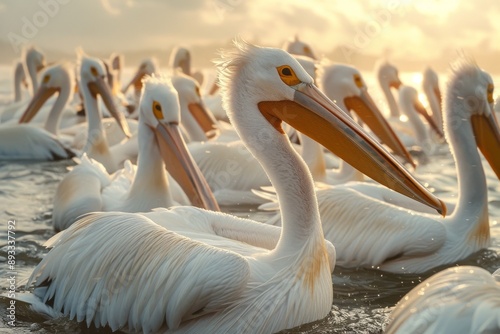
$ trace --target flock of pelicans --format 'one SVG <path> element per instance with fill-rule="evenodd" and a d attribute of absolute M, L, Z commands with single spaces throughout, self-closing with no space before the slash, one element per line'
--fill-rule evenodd
<path fill-rule="evenodd" d="M 157 66 L 153 60 L 144 61 L 130 82 L 121 89 L 121 57 L 105 61 L 79 53 L 76 69 L 64 63 L 47 66 L 42 52 L 31 47 L 15 71 L 15 101 L 0 114 L 0 159 L 50 160 L 75 158 L 77 163 L 59 184 L 54 200 L 53 225 L 58 233 L 45 243 L 51 249 L 34 270 L 27 285 L 34 290 L 25 296 L 35 310 L 51 316 L 65 316 L 88 324 L 148 333 L 158 331 L 200 333 L 272 333 L 324 318 L 331 310 L 333 294 L 332 277 L 334 266 L 375 268 L 393 273 L 423 273 L 439 265 L 452 264 L 489 245 L 490 239 L 486 178 L 478 148 L 500 178 L 500 131 L 493 107 L 493 82 L 491 76 L 471 61 L 463 61 L 451 72 L 443 104 L 435 72 L 426 70 L 423 81 L 432 112 L 425 111 L 414 88 L 401 85 L 396 68 L 385 62 L 377 73 L 390 109 L 390 118 L 384 117 L 369 94 L 361 73 L 351 65 L 318 65 L 311 47 L 295 38 L 280 49 L 258 47 L 239 40 L 216 61 L 217 85 L 204 97 L 191 69 L 189 51 L 179 47 L 172 55 L 170 76 L 156 75 Z M 499 332 L 500 324 L 500 276 L 475 267 L 454 267 L 436 274 L 416 287 L 393 308 L 387 333 Z M 405 169 L 404 164 L 415 166 L 414 155 L 424 162 L 444 145 L 445 137 L 455 161 L 459 188 L 457 203 L 444 203 L 425 188 Z M 258 204 L 264 209 L 279 212 L 266 224 L 221 213 L 219 205 Z M 22 99 L 22 84 L 31 81 L 32 99 Z M 399 107 L 390 89 L 399 89 Z M 410 121 L 400 122 L 399 108 Z M 364 181 L 365 175 L 382 185 Z M 408 152 L 418 143 L 419 152 Z"/>

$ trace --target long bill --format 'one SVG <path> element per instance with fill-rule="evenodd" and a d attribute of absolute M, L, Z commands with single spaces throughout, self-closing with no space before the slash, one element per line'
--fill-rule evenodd
<path fill-rule="evenodd" d="M 500 131 L 493 111 L 488 113 L 471 115 L 471 122 L 477 145 L 499 179 L 500 179 Z"/>
<path fill-rule="evenodd" d="M 366 90 L 362 90 L 360 96 L 356 96 L 345 98 L 344 102 L 347 108 L 354 110 L 363 122 L 375 133 L 377 137 L 393 151 L 397 155 L 403 158 L 408 163 L 415 167 L 416 166 L 410 154 L 385 118 L 377 107 L 373 100 Z"/>
<path fill-rule="evenodd" d="M 443 108 L 442 95 L 439 87 L 435 87 L 433 90 L 434 93 L 437 99 L 439 106 L 439 111 L 441 114 L 440 116 L 442 120 L 443 110 L 442 110 Z"/>
<path fill-rule="evenodd" d="M 108 85 L 103 78 L 99 77 L 93 81 L 88 83 L 89 90 L 94 98 L 96 98 L 98 94 L 102 97 L 103 102 L 110 113 L 115 119 L 126 137 L 130 138 L 131 135 L 128 124 L 123 114 L 119 112 L 116 106 L 112 96 L 111 91 Z"/>
<path fill-rule="evenodd" d="M 140 91 L 142 88 L 142 79 L 145 74 L 144 67 L 144 65 L 141 65 L 141 66 L 137 71 L 133 78 L 131 79 L 129 83 L 122 88 L 122 93 L 125 94 L 129 88 L 129 87 L 133 85 L 135 87 L 136 91 Z"/>
<path fill-rule="evenodd" d="M 167 123 L 169 124 L 160 123 L 155 130 L 156 137 L 160 148 L 160 152 L 169 172 L 180 185 L 190 200 L 192 205 L 214 211 L 220 211 L 219 207 L 207 182 L 189 152 L 183 140 L 178 124 L 174 123 Z"/>
<path fill-rule="evenodd" d="M 357 123 L 330 100 L 313 85 L 301 83 L 295 87 L 294 100 L 259 102 L 258 107 L 264 116 L 279 132 L 281 129 L 281 121 L 285 121 L 296 129 L 322 144 L 348 163 L 366 175 L 380 183 L 400 193 L 431 207 L 444 216 L 446 212 L 445 204 L 424 187 L 390 154 L 374 139 L 363 130 Z"/>
<path fill-rule="evenodd" d="M 200 103 L 191 103 L 187 105 L 191 114 L 196 121 L 207 136 L 209 138 L 213 137 L 218 134 L 218 129 L 217 122 L 215 118 L 210 111 L 206 109 L 204 105 Z"/>
<path fill-rule="evenodd" d="M 436 133 L 439 137 L 439 138 L 444 139 L 444 135 L 442 131 L 435 121 L 433 117 L 429 114 L 425 108 L 419 101 L 415 101 L 414 104 L 415 110 L 421 115 L 422 115 L 430 126 Z"/>
<path fill-rule="evenodd" d="M 58 88 L 40 86 L 35 94 L 31 100 L 25 111 L 19 120 L 19 123 L 26 123 L 30 122 L 44 104 L 51 96 L 57 92 L 59 92 Z"/>

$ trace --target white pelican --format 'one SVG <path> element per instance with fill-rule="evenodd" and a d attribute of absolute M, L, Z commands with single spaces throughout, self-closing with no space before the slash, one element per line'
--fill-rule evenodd
<path fill-rule="evenodd" d="M 183 73 L 191 77 L 191 55 L 188 49 L 181 47 L 175 47 L 172 51 L 170 55 L 169 63 L 169 67 L 173 70 L 180 68 Z"/>
<path fill-rule="evenodd" d="M 121 83 L 122 71 L 122 70 L 124 66 L 124 59 L 123 55 L 114 53 L 110 56 L 110 62 L 112 71 L 114 74 L 113 79 L 113 83 L 109 85 L 111 86 L 113 90 L 116 89 L 120 89 L 122 85 Z"/>
<path fill-rule="evenodd" d="M 24 65 L 22 60 L 16 60 L 13 65 L 14 70 L 13 77 L 13 97 L 8 95 L 7 95 L 0 100 L 0 118 L 0 124 L 2 121 L 2 115 L 5 107 L 15 104 L 17 106 L 21 106 L 25 96 L 27 99 L 28 93 L 23 91 L 23 85 L 26 90 L 30 88 L 27 79 L 25 70 Z"/>
<path fill-rule="evenodd" d="M 493 274 L 482 268 L 471 266 L 459 266 L 444 270 L 427 279 L 414 288 L 400 300 L 389 316 L 390 322 L 384 333 L 388 334 L 419 333 L 423 334 L 440 333 L 500 333 L 500 268 Z"/>
<path fill-rule="evenodd" d="M 24 72 L 28 74 L 31 82 L 30 88 L 30 92 L 32 96 L 37 91 L 39 83 L 38 82 L 38 73 L 46 66 L 45 57 L 43 53 L 37 49 L 33 47 L 29 47 L 23 51 L 23 56 L 22 56 L 25 68 Z M 29 101 L 29 99 L 19 101 L 5 106 L 4 107 L 1 112 L 0 119 L 1 123 L 11 120 L 15 116 L 16 112 L 23 110 L 25 106 Z"/>
<path fill-rule="evenodd" d="M 175 70 L 172 78 L 172 82 L 179 95 L 179 99 L 181 111 L 182 126 L 185 131 L 185 137 L 187 142 L 196 141 L 205 141 L 217 135 L 217 122 L 211 113 L 207 111 L 202 100 L 198 83 L 191 77 Z"/>
<path fill-rule="evenodd" d="M 390 112 L 388 121 L 400 137 L 405 146 L 412 147 L 417 143 L 417 147 L 421 144 L 415 137 L 414 124 L 405 120 L 402 116 L 400 109 L 390 88 L 396 88 L 398 91 L 402 85 L 400 78 L 399 80 L 398 70 L 395 66 L 386 61 L 384 61 L 378 65 L 377 72 L 378 80 L 381 88 L 386 98 L 389 108 L 389 112 Z M 425 114 L 422 114 L 430 124 L 431 117 L 425 109 L 416 109 L 420 112 L 425 110 Z M 436 131 L 440 130 L 443 128 L 438 126 L 436 128 L 435 123 L 429 125 Z M 424 130 L 422 129 L 416 131 L 419 133 Z M 408 117 L 410 116 L 406 115 L 404 116 Z"/>
<path fill-rule="evenodd" d="M 61 114 L 65 107 L 68 103 L 71 96 L 74 80 L 71 72 L 66 65 L 56 65 L 47 69 L 44 73 L 42 81 L 40 85 L 20 120 L 21 123 L 30 121 L 45 102 L 54 94 L 58 92 L 58 96 L 49 113 L 43 128 L 29 124 L 12 124 L 4 125 L 0 127 L 0 160 L 53 160 L 66 159 L 74 157 L 74 153 L 60 142 L 57 137 L 58 130 Z"/>
<path fill-rule="evenodd" d="M 442 100 L 441 93 L 439 85 L 439 79 L 437 74 L 432 68 L 428 67 L 423 73 L 422 88 L 428 100 L 429 105 L 432 112 L 432 116 L 439 129 L 443 129 L 442 110 Z"/>
<path fill-rule="evenodd" d="M 358 118 L 370 128 L 376 136 L 393 151 L 397 155 L 403 158 L 405 163 L 408 163 L 415 167 L 415 165 L 410 155 L 396 134 L 377 107 L 370 95 L 360 72 L 355 68 L 351 66 L 343 64 L 336 64 L 322 67 L 322 74 L 319 79 L 323 90 L 328 97 L 333 100 L 345 111 L 354 111 Z"/>
<path fill-rule="evenodd" d="M 109 147 L 101 118 L 101 112 L 98 106 L 97 95 L 100 95 L 104 104 L 115 119 L 126 137 L 130 137 L 130 133 L 128 124 L 123 115 L 117 109 L 113 100 L 109 86 L 105 81 L 106 74 L 103 63 L 97 59 L 80 54 L 79 86 L 83 96 L 84 106 L 86 111 L 88 132 L 86 144 L 83 150 L 89 157 L 98 161 L 104 165 L 108 172 L 115 172 L 121 164 L 129 157 L 121 152 L 122 147 L 114 146 L 112 151 Z M 136 141 L 130 140 L 126 146 L 130 145 L 137 153 Z"/>
<path fill-rule="evenodd" d="M 54 200 L 53 221 L 54 230 L 58 231 L 66 229 L 82 214 L 98 211 L 146 212 L 157 207 L 172 207 L 178 197 L 172 196 L 164 164 L 179 182 L 191 200 L 180 204 L 190 204 L 209 209 L 218 210 L 218 206 L 201 174 L 195 165 L 179 135 L 177 127 L 180 121 L 178 96 L 171 84 L 163 80 L 149 77 L 144 83 L 140 106 L 138 137 L 139 151 L 137 169 L 128 163 L 124 169 L 111 176 L 101 164 L 84 156 L 80 164 L 74 167 L 65 177 L 58 186 Z M 157 122 L 155 115 L 160 119 L 161 126 L 168 130 L 168 141 L 162 144 L 165 148 L 160 152 L 159 140 L 166 140 L 161 136 L 156 135 Z"/>
<path fill-rule="evenodd" d="M 28 284 L 35 283 L 34 295 L 44 303 L 50 303 L 54 309 L 71 318 L 100 326 L 108 325 L 114 330 L 123 328 L 148 333 L 165 329 L 169 332 L 196 333 L 272 333 L 323 318 L 330 312 L 332 301 L 331 274 L 335 260 L 334 248 L 324 240 L 312 179 L 304 162 L 294 150 L 280 123 L 285 121 L 314 138 L 352 163 L 357 164 L 371 176 L 409 195 L 415 195 L 433 207 L 440 207 L 440 202 L 413 179 L 401 165 L 314 86 L 312 79 L 289 54 L 282 50 L 257 47 L 241 43 L 238 49 L 224 55 L 218 64 L 224 101 L 232 122 L 252 153 L 259 159 L 278 191 L 284 224 L 282 230 L 230 215 L 189 207 L 178 207 L 146 214 L 124 213 L 96 213 L 88 215 L 48 241 L 53 248 L 33 271 Z"/>
<path fill-rule="evenodd" d="M 432 154 L 436 147 L 435 134 L 440 139 L 444 139 L 444 135 L 441 130 L 442 128 L 435 122 L 433 117 L 429 116 L 428 112 L 422 104 L 419 99 L 417 90 L 410 86 L 402 85 L 399 89 L 399 104 L 403 113 L 407 116 L 409 125 L 413 128 L 413 132 L 411 137 L 415 139 L 415 142 L 408 146 L 417 146 L 421 148 L 423 153 L 427 156 Z M 424 117 L 428 125 L 424 124 L 420 116 Z"/>
<path fill-rule="evenodd" d="M 28 83 L 26 77 L 26 75 L 23 64 L 21 61 L 17 61 L 15 66 L 14 75 L 14 102 L 20 102 L 22 99 L 23 94 L 22 93 L 22 86 L 23 86 L 28 89 Z"/>
<path fill-rule="evenodd" d="M 179 98 L 181 110 L 182 127 L 185 131 L 186 141 L 189 142 L 205 141 L 230 142 L 240 140 L 238 135 L 229 123 L 221 121 L 217 121 L 212 113 L 205 105 L 200 93 L 200 89 L 199 85 L 195 79 L 176 70 L 172 79 L 173 84 L 179 94 Z"/>
<path fill-rule="evenodd" d="M 34 47 L 30 47 L 24 50 L 24 54 L 26 69 L 29 75 L 31 81 L 31 85 L 32 93 L 33 94 L 37 91 L 39 83 L 37 75 L 46 65 L 45 56 L 41 51 Z"/>
<path fill-rule="evenodd" d="M 291 39 L 285 42 L 282 48 L 291 54 L 305 56 L 313 59 L 317 59 L 310 45 L 304 42 L 299 40 L 298 35 L 295 35 L 294 39 Z"/>
<path fill-rule="evenodd" d="M 203 72 L 199 71 L 193 71 L 191 65 L 191 52 L 186 48 L 178 46 L 180 47 L 175 47 L 172 51 L 170 55 L 169 64 L 170 69 L 175 72 L 179 69 L 186 75 L 191 77 L 197 81 L 200 86 L 203 84 L 204 77 Z M 214 86 L 217 87 L 217 86 L 214 82 Z M 213 90 L 212 94 L 216 92 Z M 211 88 L 214 90 L 214 87 Z"/>
<path fill-rule="evenodd" d="M 400 115 L 399 109 L 394 96 L 391 91 L 391 88 L 399 89 L 402 83 L 399 77 L 398 70 L 395 66 L 386 61 L 384 61 L 376 65 L 377 78 L 382 91 L 387 101 L 390 113 L 389 115 L 391 118 L 398 119 Z"/>
<path fill-rule="evenodd" d="M 141 91 L 142 89 L 142 78 L 147 75 L 151 75 L 157 72 L 159 67 L 157 62 L 155 58 L 148 58 L 143 60 L 140 65 L 138 69 L 128 84 L 122 88 L 122 93 L 125 95 L 130 86 L 134 86 L 134 92 L 132 100 L 132 105 L 138 105 Z"/>
<path fill-rule="evenodd" d="M 421 273 L 440 265 L 449 264 L 464 258 L 475 252 L 488 246 L 490 239 L 486 180 L 477 146 L 481 150 L 495 172 L 500 178 L 500 155 L 495 153 L 500 144 L 500 132 L 492 113 L 493 85 L 491 77 L 475 65 L 466 63 L 461 65 L 451 76 L 448 86 L 445 109 L 445 131 L 456 163 L 458 178 L 458 200 L 450 217 L 442 218 L 421 213 L 422 209 L 400 195 L 393 196 L 390 191 L 381 192 L 374 186 L 362 184 L 359 189 L 351 183 L 318 190 L 317 195 L 326 239 L 335 245 L 337 252 L 337 263 L 346 267 L 375 267 L 384 271 L 407 273 Z M 469 102 L 468 97 L 474 98 L 475 103 Z M 403 209 L 414 208 L 419 211 Z"/>

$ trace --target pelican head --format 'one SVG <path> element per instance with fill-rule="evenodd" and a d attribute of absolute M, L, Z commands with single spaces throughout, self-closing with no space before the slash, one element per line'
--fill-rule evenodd
<path fill-rule="evenodd" d="M 112 55 L 111 53 L 110 60 L 111 66 L 113 70 L 121 70 L 123 67 L 124 60 L 123 59 L 123 55 L 114 53 Z"/>
<path fill-rule="evenodd" d="M 157 61 L 153 58 L 144 59 L 133 77 L 129 83 L 122 89 L 122 93 L 125 93 L 129 87 L 133 85 L 136 91 L 140 92 L 142 88 L 142 80 L 145 76 L 153 74 L 157 72 L 158 66 Z"/>
<path fill-rule="evenodd" d="M 25 123 L 30 122 L 47 100 L 53 95 L 57 93 L 59 94 L 63 89 L 70 91 L 74 85 L 74 80 L 73 73 L 67 64 L 58 64 L 47 68 L 42 74 L 41 82 L 38 88 L 25 111 L 21 117 L 18 123 Z"/>
<path fill-rule="evenodd" d="M 33 94 L 38 88 L 38 80 L 37 75 L 46 65 L 45 57 L 43 53 L 39 50 L 34 47 L 30 47 L 24 50 L 24 59 L 26 68 L 31 80 L 32 84 Z"/>
<path fill-rule="evenodd" d="M 178 94 L 170 81 L 161 77 L 153 77 L 147 76 L 143 81 L 143 89 L 140 104 L 140 121 L 145 123 L 155 133 L 161 154 L 168 170 L 181 186 L 193 205 L 213 210 L 219 211 L 217 203 L 208 185 L 189 152 L 182 138 L 179 126 L 181 120 Z"/>
<path fill-rule="evenodd" d="M 408 163 L 415 167 L 415 164 L 409 153 L 374 102 L 368 91 L 367 86 L 360 72 L 355 68 L 351 66 L 342 64 L 336 64 L 324 67 L 322 70 L 321 83 L 323 90 L 330 98 L 338 97 L 345 106 L 347 110 L 353 110 L 357 115 L 378 137 L 384 143 L 396 154 L 402 157 Z"/>
<path fill-rule="evenodd" d="M 485 157 L 496 174 L 500 179 L 500 154 L 497 153 L 500 146 L 500 135 L 499 124 L 494 112 L 494 101 L 493 97 L 494 87 L 493 81 L 490 75 L 486 72 L 482 70 L 474 63 L 470 61 L 463 61 L 457 65 L 449 80 L 447 93 L 445 99 L 445 106 L 447 121 L 445 124 L 445 132 L 448 137 L 453 137 L 453 133 L 459 131 L 472 131 L 477 146 Z"/>
<path fill-rule="evenodd" d="M 32 65 L 36 72 L 40 72 L 46 65 L 46 62 L 44 54 L 38 49 L 34 47 L 29 47 L 25 52 L 25 63 L 27 64 L 28 68 L 29 69 Z"/>
<path fill-rule="evenodd" d="M 401 105 L 403 105 L 407 102 L 413 106 L 417 113 L 424 117 L 429 125 L 432 129 L 440 138 L 444 138 L 444 135 L 440 128 L 424 106 L 422 104 L 419 99 L 418 93 L 416 89 L 410 86 L 402 85 L 399 90 L 399 98 L 401 102 Z M 405 112 L 409 112 L 405 108 L 401 108 Z"/>
<path fill-rule="evenodd" d="M 265 148 L 262 144 L 266 139 L 281 135 L 285 137 L 281 124 L 283 121 L 326 147 L 348 163 L 375 180 L 399 192 L 435 208 L 438 212 L 445 213 L 446 209 L 445 205 L 415 180 L 407 170 L 343 111 L 323 94 L 313 83 L 313 79 L 292 56 L 283 50 L 278 49 L 257 47 L 243 42 L 237 42 L 237 48 L 222 56 L 218 63 L 224 105 L 234 126 L 254 155 L 266 154 Z M 232 88 L 236 86 L 240 88 L 239 94 L 233 94 Z"/>
<path fill-rule="evenodd" d="M 385 84 L 390 87 L 398 89 L 401 85 L 402 83 L 399 77 L 398 69 L 393 65 L 386 61 L 385 61 L 378 65 L 377 74 L 380 82 Z"/>
<path fill-rule="evenodd" d="M 441 104 L 441 92 L 439 86 L 439 79 L 437 73 L 432 69 L 433 68 L 427 67 L 423 73 L 422 85 L 425 90 L 425 87 L 431 87 L 433 91 L 440 104 Z"/>
<path fill-rule="evenodd" d="M 170 57 L 169 62 L 170 67 L 175 70 L 175 69 L 180 68 L 184 74 L 189 75 L 191 75 L 191 57 L 190 52 L 187 48 L 181 47 L 177 47 L 172 50 Z"/>
<path fill-rule="evenodd" d="M 216 135 L 217 126 L 217 122 L 211 112 L 207 110 L 202 100 L 200 92 L 200 88 L 196 80 L 191 77 L 186 75 L 178 71 L 172 78 L 172 83 L 179 95 L 180 103 L 187 105 L 189 112 L 209 138 Z"/>
<path fill-rule="evenodd" d="M 86 92 L 85 99 L 92 99 L 97 100 L 97 95 L 100 95 L 106 107 L 115 119 L 126 136 L 131 137 L 128 125 L 122 113 L 118 111 L 112 96 L 111 90 L 105 79 L 107 75 L 103 62 L 96 58 L 89 57 L 81 54 L 79 57 L 80 68 L 79 75 L 79 87 Z M 91 109 L 86 107 L 86 111 Z"/>
<path fill-rule="evenodd" d="M 313 59 L 316 59 L 314 52 L 313 52 L 311 47 L 306 43 L 299 40 L 298 36 L 296 35 L 293 40 L 289 40 L 283 45 L 283 49 L 287 51 L 289 53 L 295 55 L 301 55 L 309 57 Z"/>

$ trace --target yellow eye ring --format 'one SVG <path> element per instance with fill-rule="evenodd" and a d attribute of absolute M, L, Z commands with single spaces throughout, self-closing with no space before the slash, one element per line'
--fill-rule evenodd
<path fill-rule="evenodd" d="M 93 65 L 90 69 L 92 75 L 96 77 L 99 75 L 97 70 Z"/>
<path fill-rule="evenodd" d="M 50 79 L 50 75 L 46 74 L 48 75 L 45 75 L 43 79 L 43 83 L 48 83 Z"/>
<path fill-rule="evenodd" d="M 301 83 L 300 78 L 299 80 L 292 68 L 288 65 L 283 65 L 276 68 L 280 77 L 283 82 L 289 86 L 293 86 L 298 84 Z"/>
<path fill-rule="evenodd" d="M 363 82 L 360 76 L 356 74 L 354 76 L 354 80 L 356 85 L 358 88 L 362 88 L 364 86 L 363 83 Z"/>
<path fill-rule="evenodd" d="M 493 94 L 494 90 L 494 86 L 493 84 L 489 84 L 487 88 L 487 98 L 489 103 L 494 103 Z"/>
<path fill-rule="evenodd" d="M 158 120 L 160 120 L 164 118 L 161 105 L 159 102 L 155 101 L 153 101 L 152 107 L 153 113 Z"/>

